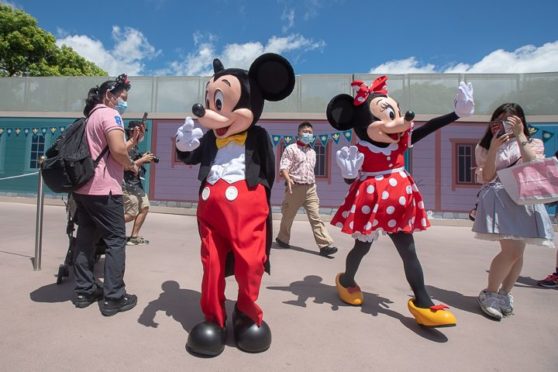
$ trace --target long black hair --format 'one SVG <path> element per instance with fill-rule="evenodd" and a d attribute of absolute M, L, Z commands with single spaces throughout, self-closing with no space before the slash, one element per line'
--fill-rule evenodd
<path fill-rule="evenodd" d="M 85 116 L 88 116 L 92 109 L 98 104 L 102 103 L 105 95 L 108 90 L 113 94 L 118 95 L 124 90 L 130 90 L 131 86 L 126 74 L 120 74 L 116 80 L 110 80 L 106 81 L 99 86 L 94 87 L 89 90 L 87 98 L 85 100 L 86 103 L 83 112 Z"/>
<path fill-rule="evenodd" d="M 515 103 L 504 103 L 497 108 L 493 113 L 490 121 L 493 122 L 497 118 L 504 113 L 516 116 L 520 118 L 523 124 L 523 131 L 528 140 L 530 137 L 529 129 L 525 116 L 524 111 L 520 105 Z M 493 137 L 493 135 L 489 124 L 485 133 L 479 143 L 480 146 L 488 150 Z"/>

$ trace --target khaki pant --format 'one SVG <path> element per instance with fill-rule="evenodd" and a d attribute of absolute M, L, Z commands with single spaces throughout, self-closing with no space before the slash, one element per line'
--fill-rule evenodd
<path fill-rule="evenodd" d="M 333 241 L 326 228 L 319 214 L 319 199 L 316 190 L 315 184 L 310 185 L 294 184 L 292 187 L 292 194 L 289 193 L 288 188 L 285 189 L 284 199 L 282 205 L 282 216 L 279 233 L 277 237 L 281 242 L 289 243 L 292 224 L 299 208 L 304 207 L 310 223 L 316 243 L 320 249 L 332 245 Z"/>

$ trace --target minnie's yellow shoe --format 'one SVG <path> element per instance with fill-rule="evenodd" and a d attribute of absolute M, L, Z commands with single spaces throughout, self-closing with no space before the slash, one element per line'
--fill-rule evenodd
<path fill-rule="evenodd" d="M 351 287 L 344 287 L 340 284 L 340 280 L 341 272 L 336 277 L 336 286 L 338 294 L 341 300 L 346 303 L 351 305 L 358 306 L 362 305 L 363 301 L 363 295 L 358 285 Z"/>
<path fill-rule="evenodd" d="M 454 314 L 448 310 L 450 308 L 447 306 L 442 304 L 429 307 L 430 308 L 422 308 L 415 306 L 412 298 L 408 302 L 408 308 L 411 313 L 415 318 L 416 322 L 420 325 L 427 327 L 441 327 L 456 326 L 456 318 Z"/>

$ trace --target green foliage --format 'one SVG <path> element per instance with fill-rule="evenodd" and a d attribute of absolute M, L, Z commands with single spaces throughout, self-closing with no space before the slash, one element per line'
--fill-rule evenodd
<path fill-rule="evenodd" d="M 54 36 L 38 26 L 36 19 L 24 12 L 4 4 L 0 4 L 0 76 L 107 76 L 107 73 L 91 62 L 82 57 L 70 48 L 65 46 L 58 47 Z"/>

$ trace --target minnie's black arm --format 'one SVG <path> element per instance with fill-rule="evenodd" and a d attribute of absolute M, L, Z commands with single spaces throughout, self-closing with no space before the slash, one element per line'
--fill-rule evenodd
<path fill-rule="evenodd" d="M 428 135 L 445 126 L 455 121 L 459 118 L 455 112 L 437 117 L 430 120 L 420 127 L 413 130 L 411 139 L 411 143 L 413 144 L 419 141 Z"/>

